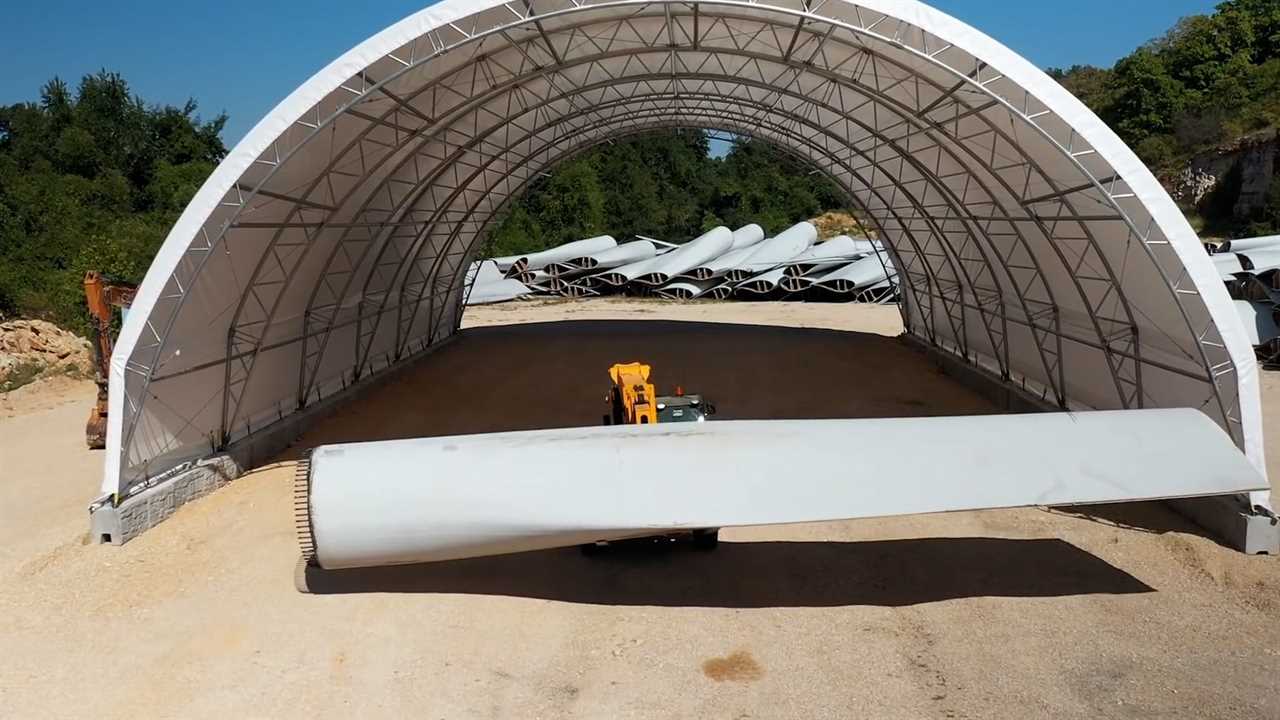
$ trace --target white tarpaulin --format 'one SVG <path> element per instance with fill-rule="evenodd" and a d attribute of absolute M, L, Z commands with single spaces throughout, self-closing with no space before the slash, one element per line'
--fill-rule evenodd
<path fill-rule="evenodd" d="M 974 28 L 913 0 L 716 2 L 444 0 L 379 33 L 324 68 L 276 107 L 226 157 L 175 224 L 146 275 L 113 357 L 104 490 L 117 500 L 181 463 L 207 456 L 446 339 L 459 328 L 468 269 L 503 207 L 535 177 L 569 157 L 614 138 L 652 130 L 713 128 L 773 143 L 839 184 L 885 246 L 902 282 L 902 313 L 908 332 L 1070 409 L 1197 407 L 1222 427 L 1259 469 L 1264 465 L 1257 372 L 1244 326 L 1192 228 L 1147 168 L 1095 115 L 1041 70 Z"/>

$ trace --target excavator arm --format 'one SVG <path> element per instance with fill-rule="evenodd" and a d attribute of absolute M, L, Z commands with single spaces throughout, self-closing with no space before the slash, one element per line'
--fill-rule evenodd
<path fill-rule="evenodd" d="M 97 397 L 86 424 L 86 441 L 89 449 L 101 449 L 105 447 L 108 409 L 108 382 L 110 362 L 114 348 L 112 329 L 115 308 L 128 308 L 136 297 L 137 288 L 130 284 L 106 279 L 99 272 L 91 271 L 85 274 L 83 283 L 87 307 L 93 327 L 92 343 L 94 348 L 95 368 L 95 381 L 98 387 Z"/>

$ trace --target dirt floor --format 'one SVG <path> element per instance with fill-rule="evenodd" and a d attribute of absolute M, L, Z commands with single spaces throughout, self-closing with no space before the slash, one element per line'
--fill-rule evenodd
<path fill-rule="evenodd" d="M 59 377 L 0 398 L 0 718 L 126 717 L 719 718 L 1280 718 L 1280 566 L 1276 558 L 1246 557 L 1221 547 L 1158 505 L 1120 506 L 1073 513 L 1033 509 L 727 531 L 717 552 L 617 553 L 591 559 L 567 550 L 346 575 L 318 583 L 310 596 L 294 591 L 296 552 L 290 509 L 291 464 L 287 457 L 194 504 L 122 549 L 88 545 L 86 503 L 96 492 L 102 456 L 83 450 L 82 431 L 93 385 Z M 679 383 L 713 397 L 723 418 L 924 415 L 990 412 L 986 402 L 942 376 L 892 337 L 900 330 L 895 309 L 832 305 L 602 302 L 522 303 L 473 310 L 466 319 L 473 330 L 402 379 L 353 404 L 299 442 L 302 447 L 330 441 L 587 424 L 600 420 L 608 363 L 640 357 L 654 363 L 660 384 Z M 1280 428 L 1280 380 L 1265 376 L 1269 428 Z M 1280 458 L 1280 439 L 1271 434 L 1271 462 Z"/>

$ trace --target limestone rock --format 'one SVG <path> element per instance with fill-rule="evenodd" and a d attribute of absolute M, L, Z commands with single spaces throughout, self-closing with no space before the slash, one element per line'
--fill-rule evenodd
<path fill-rule="evenodd" d="M 14 320 L 0 324 L 0 384 L 5 383 L 13 373 L 21 368 L 28 374 L 33 369 L 41 375 L 56 372 L 89 375 L 94 371 L 92 347 L 88 341 L 51 323 L 40 320 Z"/>

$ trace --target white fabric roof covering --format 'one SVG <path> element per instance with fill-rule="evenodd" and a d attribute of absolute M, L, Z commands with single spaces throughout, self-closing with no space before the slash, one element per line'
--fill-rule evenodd
<path fill-rule="evenodd" d="M 219 166 L 176 224 L 147 274 L 113 360 L 105 492 L 122 493 L 183 462 L 199 458 L 450 336 L 459 326 L 466 270 L 503 205 L 538 172 L 610 138 L 656 129 L 709 127 L 767 140 L 808 161 L 847 190 L 889 250 L 903 282 L 903 315 L 909 331 L 1065 406 L 1077 408 L 1195 407 L 1218 422 L 1261 470 L 1264 466 L 1256 370 L 1247 335 L 1213 265 L 1181 213 L 1139 159 L 1083 105 L 1036 67 L 975 29 L 913 0 L 694 2 L 535 0 L 530 5 L 482 0 L 445 0 L 386 29 L 321 70 L 264 118 Z"/>

